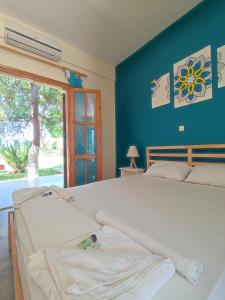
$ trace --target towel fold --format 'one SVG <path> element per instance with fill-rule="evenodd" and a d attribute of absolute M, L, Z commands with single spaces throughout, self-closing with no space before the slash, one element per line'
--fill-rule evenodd
<path fill-rule="evenodd" d="M 176 270 L 189 281 L 195 284 L 198 280 L 204 269 L 203 264 L 195 258 L 188 257 L 171 249 L 165 245 L 155 239 L 151 237 L 146 234 L 142 233 L 135 229 L 116 219 L 105 211 L 101 209 L 96 215 L 96 220 L 99 224 L 112 226 L 117 229 L 124 233 L 128 236 L 136 241 L 140 244 L 154 253 L 161 255 L 170 259 L 174 262 Z"/>

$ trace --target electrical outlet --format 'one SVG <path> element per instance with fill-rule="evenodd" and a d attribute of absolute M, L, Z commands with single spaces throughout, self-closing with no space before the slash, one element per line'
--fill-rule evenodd
<path fill-rule="evenodd" d="M 184 132 L 185 128 L 184 125 L 180 125 L 179 128 L 179 132 Z"/>

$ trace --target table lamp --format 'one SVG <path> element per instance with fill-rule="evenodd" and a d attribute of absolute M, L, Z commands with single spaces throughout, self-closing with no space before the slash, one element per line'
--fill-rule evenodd
<path fill-rule="evenodd" d="M 127 154 L 128 155 L 126 156 L 131 158 L 130 167 L 131 168 L 137 168 L 137 166 L 135 162 L 135 159 L 133 158 L 139 157 L 139 154 L 137 149 L 136 146 L 130 146 Z"/>

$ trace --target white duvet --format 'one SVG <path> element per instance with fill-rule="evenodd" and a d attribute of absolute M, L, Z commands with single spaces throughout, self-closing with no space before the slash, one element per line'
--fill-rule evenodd
<path fill-rule="evenodd" d="M 189 300 L 225 300 L 225 189 L 180 182 L 169 181 L 151 178 L 143 175 L 137 175 L 123 178 L 104 181 L 84 186 L 69 189 L 76 199 L 72 205 L 76 206 L 93 219 L 100 209 L 105 209 L 114 215 L 117 218 L 147 235 L 154 237 L 168 246 L 188 256 L 195 257 L 202 261 L 205 267 L 205 270 L 197 285 L 192 285 L 180 275 L 176 273 L 173 277 L 158 293 L 153 300 L 172 300 L 176 299 Z M 32 247 L 25 228 L 19 225 L 18 230 L 20 238 L 20 242 L 24 249 L 20 254 L 27 260 L 26 251 L 32 254 Z M 22 274 L 27 283 L 31 293 L 25 300 L 47 300 L 37 289 L 33 283 Z M 16 223 L 22 221 L 20 214 L 16 212 Z"/>
<path fill-rule="evenodd" d="M 169 258 L 174 264 L 177 272 L 178 272 L 183 276 L 190 282 L 197 285 L 200 275 L 201 276 L 204 269 L 203 264 L 195 258 L 185 256 L 181 253 L 179 253 L 160 242 L 155 239 L 155 238 L 138 231 L 134 228 L 131 227 L 117 219 L 116 219 L 106 211 L 101 210 L 97 213 L 96 218 L 97 222 L 103 225 L 107 225 L 112 226 L 117 229 L 124 233 L 131 238 L 150 251 L 156 254 Z"/>
<path fill-rule="evenodd" d="M 225 189 L 209 186 L 158 179 L 143 175 L 136 175 L 127 177 L 109 180 L 74 188 L 69 189 L 77 200 L 73 203 L 91 217 L 95 218 L 96 213 L 101 209 L 108 211 L 116 218 L 143 233 L 154 237 L 169 247 L 185 255 L 196 258 L 202 262 L 205 270 L 197 285 L 193 285 L 176 273 L 166 286 L 156 295 L 155 300 L 172 300 L 176 299 L 189 300 L 225 300 Z"/>
<path fill-rule="evenodd" d="M 29 258 L 28 270 L 33 280 L 41 289 L 49 300 L 92 300 L 127 299 L 150 300 L 175 272 L 175 268 L 172 261 L 162 256 L 155 255 L 113 227 L 106 226 L 102 227 L 93 220 L 85 215 L 78 209 L 70 205 L 59 193 L 47 194 L 42 189 L 26 190 L 28 197 L 19 198 L 21 191 L 14 192 L 14 199 L 18 203 L 17 208 L 21 213 L 35 251 Z M 94 231 L 102 248 L 85 250 L 77 249 L 77 243 L 91 235 Z"/>

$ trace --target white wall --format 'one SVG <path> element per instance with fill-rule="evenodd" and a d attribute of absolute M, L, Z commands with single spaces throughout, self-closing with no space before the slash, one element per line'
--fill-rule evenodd
<path fill-rule="evenodd" d="M 84 52 L 62 41 L 60 41 L 63 51 L 62 59 L 60 63 L 71 68 L 84 73 L 88 75 L 88 78 L 84 80 L 84 87 L 87 88 L 100 89 L 102 93 L 102 122 L 103 168 L 103 178 L 105 179 L 114 177 L 115 171 L 115 94 L 114 90 L 115 74 L 115 67 Z M 5 65 L 34 73 L 54 79 L 67 83 L 64 72 L 59 69 L 50 66 L 8 51 L 0 49 L 0 64 Z M 0 16 L 0 44 L 5 44 L 3 39 L 4 31 L 4 16 Z"/>

